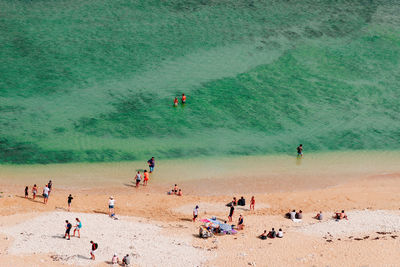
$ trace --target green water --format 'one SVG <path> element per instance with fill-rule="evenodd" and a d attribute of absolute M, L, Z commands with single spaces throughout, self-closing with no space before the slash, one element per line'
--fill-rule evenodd
<path fill-rule="evenodd" d="M 400 2 L 385 0 L 312 1 L 308 0 L 267 1 L 235 0 L 110 1 L 100 0 L 56 1 L 0 0 L 0 163 L 42 163 L 141 160 L 149 157 L 168 158 L 201 156 L 294 153 L 298 143 L 304 143 L 305 151 L 370 150 L 400 150 L 400 104 Z M 188 96 L 187 106 L 172 108 L 173 98 L 183 92 Z"/>

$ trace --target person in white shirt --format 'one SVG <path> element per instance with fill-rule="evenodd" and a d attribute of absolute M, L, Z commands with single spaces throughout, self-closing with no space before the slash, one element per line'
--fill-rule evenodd
<path fill-rule="evenodd" d="M 49 192 L 50 190 L 47 185 L 46 185 L 44 189 L 43 190 L 44 204 L 47 204 L 49 195 Z"/>
<path fill-rule="evenodd" d="M 277 234 L 278 239 L 279 238 L 283 238 L 283 233 L 282 229 L 279 229 L 278 233 Z"/>
<path fill-rule="evenodd" d="M 109 216 L 112 217 L 114 213 L 115 200 L 114 200 L 112 196 L 111 195 L 108 202 L 109 210 Z"/>

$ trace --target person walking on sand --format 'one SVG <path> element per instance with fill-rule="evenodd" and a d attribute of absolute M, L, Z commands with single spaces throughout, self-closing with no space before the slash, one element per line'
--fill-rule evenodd
<path fill-rule="evenodd" d="M 301 151 L 303 151 L 303 147 L 301 143 L 297 148 L 297 157 L 302 157 L 303 156 L 303 152 Z"/>
<path fill-rule="evenodd" d="M 29 189 L 27 185 L 25 188 L 25 198 L 28 198 L 28 193 Z"/>
<path fill-rule="evenodd" d="M 37 190 L 37 186 L 35 183 L 32 189 L 33 200 L 35 200 L 37 192 L 38 188 Z"/>
<path fill-rule="evenodd" d="M 77 230 L 78 233 L 78 238 L 80 238 L 80 231 L 82 227 L 82 224 L 79 218 L 76 218 L 76 223 L 75 228 L 73 233 L 73 237 L 74 237 Z"/>
<path fill-rule="evenodd" d="M 152 158 L 147 161 L 147 162 L 149 166 L 150 172 L 151 174 L 154 170 L 155 164 L 155 160 L 153 156 Z"/>
<path fill-rule="evenodd" d="M 112 217 L 115 212 L 114 211 L 115 201 L 113 197 L 111 195 L 108 202 L 109 210 L 109 216 Z"/>
<path fill-rule="evenodd" d="M 186 102 L 186 97 L 184 93 L 183 92 L 181 99 L 182 104 L 185 104 Z"/>
<path fill-rule="evenodd" d="M 49 188 L 49 192 L 48 195 L 50 195 L 52 188 L 52 182 L 50 179 L 47 186 Z"/>
<path fill-rule="evenodd" d="M 70 193 L 67 199 L 68 208 L 68 212 L 69 210 L 70 212 L 71 204 L 73 198 L 71 194 Z"/>
<path fill-rule="evenodd" d="M 48 185 L 45 185 L 45 188 L 43 190 L 44 204 L 47 204 L 49 196 L 50 188 L 49 190 Z"/>
<path fill-rule="evenodd" d="M 91 259 L 94 260 L 95 260 L 95 252 L 98 248 L 98 244 L 92 241 L 90 241 L 91 245 L 91 253 L 90 251 Z"/>
<path fill-rule="evenodd" d="M 138 171 L 135 177 L 136 181 L 136 188 L 138 188 L 141 180 L 141 176 L 140 171 Z"/>
<path fill-rule="evenodd" d="M 193 211 L 193 222 L 195 222 L 198 216 L 198 211 L 199 207 L 197 204 Z"/>
<path fill-rule="evenodd" d="M 254 212 L 255 204 L 255 199 L 253 195 L 250 202 L 250 210 L 253 210 Z"/>
<path fill-rule="evenodd" d="M 72 226 L 71 222 L 70 224 L 68 220 L 64 221 L 66 222 L 66 231 L 64 237 L 65 238 L 68 236 L 67 240 L 70 240 L 70 231 L 72 227 Z"/>
<path fill-rule="evenodd" d="M 149 178 L 149 172 L 148 174 L 147 170 L 144 170 L 143 176 L 144 176 L 143 186 L 147 186 L 147 185 Z"/>
<path fill-rule="evenodd" d="M 232 218 L 234 213 L 234 208 L 235 210 L 233 203 L 232 204 L 230 208 L 230 211 L 228 217 L 228 221 L 231 222 L 232 222 Z"/>

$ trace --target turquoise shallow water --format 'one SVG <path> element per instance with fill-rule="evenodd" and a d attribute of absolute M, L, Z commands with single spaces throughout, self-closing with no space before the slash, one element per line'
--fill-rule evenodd
<path fill-rule="evenodd" d="M 397 151 L 400 147 L 400 106 L 397 102 L 400 96 L 400 3 L 396 1 L 355 0 L 351 1 L 214 1 L 210 0 L 152 1 L 87 1 L 65 1 L 0 1 L 0 163 L 42 163 L 141 160 L 149 157 L 168 158 L 203 156 L 293 153 L 298 143 L 304 143 L 306 151 L 326 151 L 372 149 Z M 184 92 L 189 98 L 185 107 L 172 108 L 172 99 Z"/>

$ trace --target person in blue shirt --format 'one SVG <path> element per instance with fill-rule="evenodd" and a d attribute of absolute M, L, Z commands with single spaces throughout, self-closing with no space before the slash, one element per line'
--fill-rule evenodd
<path fill-rule="evenodd" d="M 82 228 L 82 224 L 80 220 L 78 219 L 80 218 L 76 218 L 76 223 L 73 235 L 74 237 L 77 230 L 78 234 L 78 238 L 80 238 L 80 229 Z"/>
<path fill-rule="evenodd" d="M 154 170 L 155 164 L 155 160 L 153 156 L 152 158 L 147 161 L 147 162 L 149 166 L 150 172 L 151 174 Z"/>

